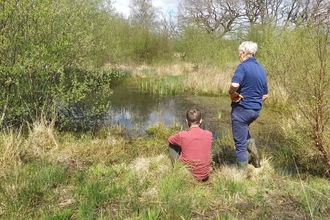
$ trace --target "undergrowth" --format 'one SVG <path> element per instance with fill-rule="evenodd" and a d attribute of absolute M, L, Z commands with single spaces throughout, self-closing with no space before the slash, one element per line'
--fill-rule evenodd
<path fill-rule="evenodd" d="M 214 140 L 212 170 L 209 182 L 197 182 L 185 167 L 179 163 L 172 165 L 167 153 L 167 136 L 181 129 L 180 127 L 168 128 L 161 124 L 149 129 L 146 136 L 133 139 L 124 139 L 115 128 L 105 128 L 92 136 L 86 134 L 79 138 L 71 134 L 58 133 L 51 127 L 30 129 L 31 134 L 25 137 L 14 132 L 1 135 L 1 151 L 5 152 L 0 157 L 0 218 L 5 219 L 151 219 L 323 219 L 330 215 L 329 199 L 330 185 L 326 179 L 310 175 L 292 175 L 280 173 L 274 169 L 273 160 L 269 155 L 263 154 L 261 168 L 257 169 L 249 165 L 247 178 L 237 171 L 234 160 L 233 150 L 228 140 Z"/>

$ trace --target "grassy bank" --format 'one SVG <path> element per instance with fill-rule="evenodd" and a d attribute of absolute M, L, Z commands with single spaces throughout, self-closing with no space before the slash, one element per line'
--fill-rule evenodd
<path fill-rule="evenodd" d="M 196 67 L 187 64 L 173 67 L 147 67 L 135 68 L 132 74 L 137 80 L 141 80 L 141 89 L 146 89 L 154 93 L 172 94 L 183 91 L 193 93 L 193 102 L 202 106 L 222 125 L 222 132 L 218 139 L 214 140 L 212 156 L 212 169 L 210 180 L 204 183 L 197 182 L 182 164 L 171 165 L 167 150 L 167 137 L 182 128 L 179 127 L 168 128 L 161 124 L 147 130 L 148 135 L 137 138 L 123 138 L 121 127 L 104 128 L 94 133 L 61 133 L 55 130 L 54 126 L 42 120 L 31 125 L 27 135 L 14 130 L 0 135 L 0 219 L 43 219 L 47 220 L 80 219 L 219 219 L 326 219 L 330 214 L 330 185 L 328 180 L 303 169 L 294 154 L 293 145 L 298 143 L 293 134 L 292 124 L 277 113 L 281 108 L 271 108 L 278 105 L 271 95 L 257 122 L 251 125 L 251 130 L 259 142 L 262 168 L 256 169 L 249 164 L 247 178 L 237 171 L 232 137 L 228 121 L 230 106 L 221 102 L 208 102 L 209 98 L 221 96 L 226 94 L 232 71 L 226 66 L 227 72 L 220 68 Z M 310 155 L 305 156 L 307 162 Z"/>
<path fill-rule="evenodd" d="M 149 136 L 132 139 L 121 138 L 121 130 L 117 128 L 104 129 L 95 134 L 58 134 L 51 125 L 42 122 L 32 125 L 29 135 L 23 136 L 14 132 L 1 135 L 0 178 L 0 219 L 158 219 L 324 219 L 330 214 L 329 199 L 330 186 L 327 180 L 306 175 L 298 175 L 292 176 L 277 172 L 274 168 L 271 156 L 263 153 L 260 170 L 248 165 L 248 178 L 244 178 L 236 169 L 234 164 L 230 162 L 233 156 L 233 148 L 225 147 L 223 140 L 215 140 L 214 145 L 219 151 L 213 151 L 213 157 L 220 154 L 220 160 L 213 160 L 211 177 L 209 181 L 204 183 L 197 182 L 183 166 L 176 164 L 173 168 L 167 153 L 167 137 L 181 128 L 167 128 L 161 125 L 148 129 Z"/>

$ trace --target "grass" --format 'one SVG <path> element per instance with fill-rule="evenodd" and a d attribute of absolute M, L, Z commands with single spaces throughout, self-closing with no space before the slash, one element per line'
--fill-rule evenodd
<path fill-rule="evenodd" d="M 165 77 L 160 77 L 162 78 L 156 77 L 152 77 L 148 79 L 148 81 L 142 83 L 141 86 L 141 90 L 144 91 L 149 91 L 154 94 L 165 95 L 173 95 L 175 94 L 184 92 L 184 90 L 182 86 L 183 82 L 183 78 L 179 76 L 169 76 Z"/>
<path fill-rule="evenodd" d="M 167 137 L 183 128 L 179 126 L 168 128 L 161 124 L 147 129 L 147 136 L 128 139 L 123 139 L 121 127 L 104 128 L 95 133 L 60 133 L 54 129 L 54 124 L 42 120 L 31 125 L 27 135 L 23 135 L 18 131 L 10 131 L 6 133 L 0 133 L 0 208 L 0 219 L 43 219 L 47 220 L 104 219 L 229 219 L 326 219 L 330 214 L 330 184 L 326 178 L 302 172 L 301 164 L 305 160 L 297 160 L 293 145 L 303 143 L 303 139 L 298 142 L 291 122 L 281 116 L 270 114 L 268 106 L 283 106 L 281 98 L 269 99 L 257 121 L 250 126 L 252 134 L 258 137 L 262 168 L 256 169 L 249 164 L 247 177 L 238 171 L 235 165 L 235 152 L 230 127 L 226 126 L 229 120 L 228 103 L 223 103 L 218 100 L 215 108 L 213 99 L 199 95 L 204 94 L 218 95 L 227 94 L 228 85 L 235 64 L 225 67 L 226 71 L 220 68 L 184 66 L 142 67 L 132 71 L 132 76 L 144 78 L 141 89 L 162 94 L 175 94 L 184 90 L 194 92 L 193 101 L 207 109 L 208 117 L 213 117 L 222 124 L 219 136 L 213 143 L 212 156 L 212 171 L 209 181 L 204 183 L 196 181 L 185 167 L 179 163 L 172 166 L 167 150 Z M 291 172 L 284 166 L 289 163 Z M 299 151 L 308 152 L 303 146 Z M 285 97 L 285 91 L 279 91 L 281 95 Z M 308 154 L 306 160 L 312 157 Z"/>
<path fill-rule="evenodd" d="M 195 68 L 193 64 L 179 64 L 167 66 L 143 66 L 132 71 L 134 77 L 146 78 L 141 85 L 141 89 L 162 95 L 171 94 L 175 94 L 186 91 L 191 91 L 195 95 L 218 95 L 222 93 L 227 94 L 231 77 L 237 64 L 231 64 L 225 67 L 216 67 L 202 66 Z"/>
<path fill-rule="evenodd" d="M 325 219 L 330 213 L 330 185 L 326 179 L 306 175 L 296 176 L 285 175 L 274 170 L 272 159 L 265 154 L 261 159 L 262 168 L 256 169 L 249 164 L 247 178 L 237 171 L 232 156 L 233 151 L 228 140 L 217 140 L 214 145 L 218 147 L 218 160 L 213 160 L 210 180 L 204 183 L 196 181 L 185 167 L 179 163 L 172 165 L 167 153 L 167 137 L 182 128 L 167 128 L 161 124 L 149 129 L 148 136 L 132 139 L 123 139 L 114 128 L 103 129 L 93 136 L 88 134 L 78 135 L 57 133 L 52 126 L 41 122 L 34 124 L 27 137 L 14 133 L 1 134 L 1 152 L 6 152 L 0 155 L 0 219 L 154 219 Z"/>

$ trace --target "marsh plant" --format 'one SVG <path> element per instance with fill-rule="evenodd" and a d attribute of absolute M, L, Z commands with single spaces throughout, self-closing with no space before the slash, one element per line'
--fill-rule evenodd
<path fill-rule="evenodd" d="M 152 77 L 147 80 L 149 81 L 142 82 L 141 87 L 142 91 L 147 91 L 153 94 L 166 95 L 173 95 L 184 92 L 185 91 L 183 85 L 182 87 L 183 82 L 183 78 L 180 76 L 167 76 L 163 77 Z"/>
<path fill-rule="evenodd" d="M 217 119 L 220 120 L 221 120 L 222 115 L 222 111 L 221 110 L 217 110 Z"/>
<path fill-rule="evenodd" d="M 190 69 L 184 68 L 185 64 L 181 64 L 182 68 L 178 71 L 176 70 L 178 65 L 173 65 L 173 71 L 176 71 L 176 75 L 166 74 L 157 74 L 156 77 L 151 77 L 146 80 L 142 80 L 141 85 L 141 89 L 144 91 L 148 91 L 154 94 L 166 95 L 170 95 L 179 94 L 185 92 L 189 92 L 195 95 L 220 95 L 228 90 L 228 83 L 233 70 L 233 66 L 227 69 L 219 68 L 212 68 L 205 66 L 201 66 L 196 70 L 192 68 Z"/>

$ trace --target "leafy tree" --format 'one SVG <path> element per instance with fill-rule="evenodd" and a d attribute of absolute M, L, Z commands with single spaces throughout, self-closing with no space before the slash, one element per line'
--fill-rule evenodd
<path fill-rule="evenodd" d="M 100 34 L 109 15 L 108 11 L 102 8 L 103 1 L 99 0 L 88 1 L 78 0 L 70 1 L 62 0 L 54 1 L 50 0 L 40 1 L 24 1 L 6 0 L 0 2 L 0 7 L 3 11 L 0 15 L 0 78 L 1 90 L 0 95 L 1 123 L 5 120 L 11 123 L 17 119 L 28 118 L 32 120 L 50 112 L 54 103 L 60 101 L 64 103 L 80 101 L 90 89 L 86 81 L 87 75 L 76 69 L 91 69 L 101 62 L 98 57 L 106 47 L 101 40 Z"/>
<path fill-rule="evenodd" d="M 277 38 L 273 37 L 263 49 L 263 60 L 273 83 L 273 90 L 283 91 L 283 98 L 287 99 L 285 111 L 290 113 L 289 121 L 294 122 L 290 131 L 285 131 L 288 139 L 294 140 L 293 150 L 298 164 L 302 164 L 307 169 L 316 173 L 325 172 L 329 177 L 330 159 L 330 141 L 329 143 L 330 131 L 328 127 L 330 118 L 329 93 L 330 72 L 329 27 L 330 21 L 327 15 L 329 14 L 329 2 L 327 7 L 323 6 L 314 7 L 314 11 L 317 7 L 320 13 L 313 12 L 316 16 L 308 20 L 308 22 L 293 29 L 284 31 Z M 308 165 L 313 162 L 313 166 Z"/>
<path fill-rule="evenodd" d="M 169 33 L 167 29 L 163 29 L 166 27 L 160 24 L 160 13 L 159 9 L 153 6 L 151 0 L 131 0 L 130 5 L 131 12 L 128 20 L 130 24 L 128 34 L 129 38 L 124 42 L 126 46 L 125 48 L 128 48 L 128 44 L 132 48 L 130 52 L 132 53 L 130 57 L 136 62 L 146 62 L 148 63 L 158 61 L 164 58 L 167 59 L 172 56 L 172 51 Z"/>

